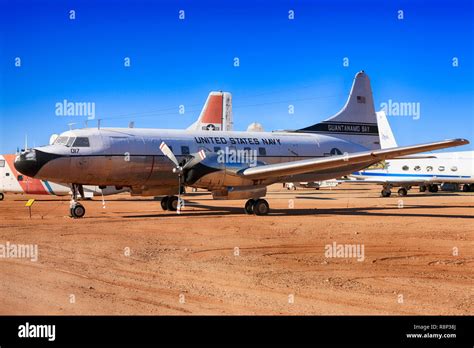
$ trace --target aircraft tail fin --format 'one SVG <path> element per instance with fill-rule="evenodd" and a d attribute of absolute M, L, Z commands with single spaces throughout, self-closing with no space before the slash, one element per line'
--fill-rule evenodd
<path fill-rule="evenodd" d="M 364 71 L 360 71 L 355 76 L 353 83 L 347 102 L 339 112 L 333 116 L 320 123 L 298 130 L 300 132 L 321 133 L 350 141 L 361 145 L 369 149 L 380 149 L 379 135 L 373 97 L 369 77 Z"/>
<path fill-rule="evenodd" d="M 379 131 L 380 145 L 382 149 L 393 148 L 398 146 L 395 138 L 387 118 L 385 111 L 382 110 L 376 113 L 377 117 L 377 122 Z"/>
<path fill-rule="evenodd" d="M 230 92 L 214 92 L 216 91 L 210 93 L 197 121 L 187 128 L 189 130 L 215 130 L 219 131 L 223 130 L 227 131 L 232 129 L 232 97 Z"/>

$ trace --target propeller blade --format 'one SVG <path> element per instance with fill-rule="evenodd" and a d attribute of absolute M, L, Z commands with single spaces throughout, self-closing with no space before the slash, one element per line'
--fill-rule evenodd
<path fill-rule="evenodd" d="M 171 150 L 167 145 L 165 142 L 162 142 L 159 147 L 163 154 L 169 158 L 176 166 L 177 167 L 179 167 L 179 164 L 175 156 Z"/>
<path fill-rule="evenodd" d="M 183 167 L 183 169 L 193 166 L 199 163 L 205 159 L 206 157 L 206 153 L 203 149 L 198 152 L 199 153 L 194 154 L 192 159 L 187 162 L 186 163 Z"/>

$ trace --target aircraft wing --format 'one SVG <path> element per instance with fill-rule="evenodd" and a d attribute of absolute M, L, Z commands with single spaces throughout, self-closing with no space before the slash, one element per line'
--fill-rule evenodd
<path fill-rule="evenodd" d="M 301 174 L 323 170 L 334 169 L 352 164 L 375 163 L 386 159 L 440 149 L 467 144 L 470 142 L 464 139 L 452 139 L 442 141 L 424 144 L 386 149 L 373 150 L 348 154 L 319 158 L 264 165 L 244 169 L 239 174 L 250 179 L 264 179 L 272 177 L 276 177 Z"/>

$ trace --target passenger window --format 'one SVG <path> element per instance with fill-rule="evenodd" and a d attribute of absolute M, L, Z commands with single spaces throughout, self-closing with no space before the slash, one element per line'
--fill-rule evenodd
<path fill-rule="evenodd" d="M 419 166 L 415 166 L 414 169 L 416 171 L 420 171 L 421 169 L 421 167 Z"/>
<path fill-rule="evenodd" d="M 89 141 L 90 140 L 86 137 L 77 137 L 75 141 L 73 146 L 76 147 L 88 147 L 90 146 Z"/>
<path fill-rule="evenodd" d="M 266 156 L 266 148 L 262 147 L 259 147 L 258 149 L 260 157 L 261 156 Z"/>
<path fill-rule="evenodd" d="M 454 167 L 451 167 L 451 171 L 457 171 L 458 168 L 456 166 L 452 166 Z"/>
<path fill-rule="evenodd" d="M 10 176 L 10 173 L 6 173 L 5 176 Z"/>
<path fill-rule="evenodd" d="M 189 147 L 187 146 L 181 146 L 181 154 L 184 155 L 188 155 L 190 154 Z"/>
<path fill-rule="evenodd" d="M 445 169 L 445 167 L 444 166 L 440 166 L 438 169 L 440 170 L 438 171 L 444 171 Z"/>
<path fill-rule="evenodd" d="M 5 167 L 5 160 L 0 160 L 0 167 Z"/>
<path fill-rule="evenodd" d="M 402 170 L 406 171 L 409 170 L 409 167 L 405 165 L 405 166 L 402 167 Z"/>
<path fill-rule="evenodd" d="M 23 181 L 23 176 L 22 175 L 18 175 L 17 178 L 18 181 Z"/>
<path fill-rule="evenodd" d="M 427 172 L 429 172 L 433 171 L 433 167 L 431 166 L 427 166 L 426 168 Z"/>

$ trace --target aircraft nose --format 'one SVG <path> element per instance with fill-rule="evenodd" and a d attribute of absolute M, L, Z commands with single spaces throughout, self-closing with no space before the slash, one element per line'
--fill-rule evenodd
<path fill-rule="evenodd" d="M 17 171 L 27 176 L 33 177 L 36 175 L 40 168 L 38 161 L 37 162 L 36 150 L 32 149 L 24 152 L 17 156 L 15 160 L 14 165 Z"/>

